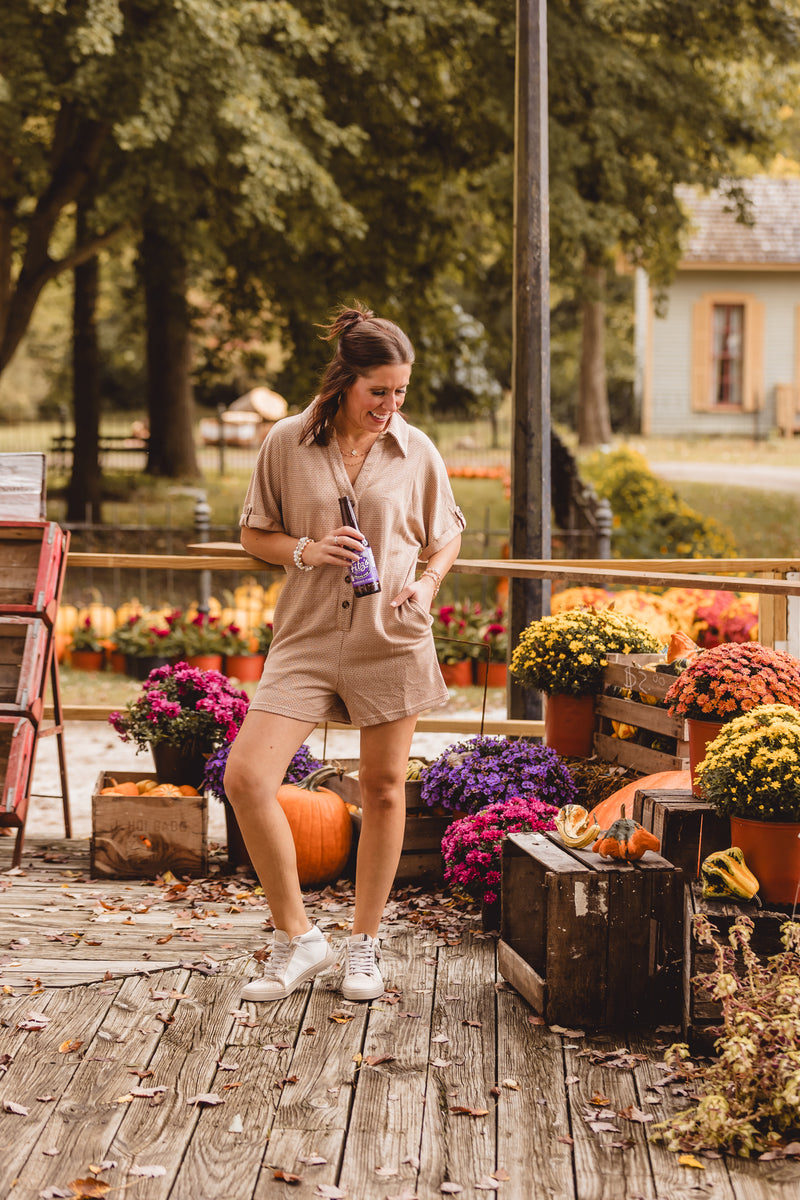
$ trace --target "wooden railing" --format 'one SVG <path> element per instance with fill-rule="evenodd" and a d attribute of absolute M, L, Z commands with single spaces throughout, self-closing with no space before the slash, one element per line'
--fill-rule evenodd
<path fill-rule="evenodd" d="M 783 648 L 800 657 L 800 557 L 796 559 L 660 560 L 458 560 L 451 569 L 457 573 L 521 579 L 568 580 L 594 585 L 622 583 L 650 587 L 686 587 L 754 594 L 759 596 L 759 639 L 763 644 Z M 232 570 L 255 573 L 266 569 L 264 562 L 245 554 L 236 543 L 197 543 L 189 546 L 185 555 L 77 553 L 69 555 L 68 566 L 119 569 L 164 569 L 197 571 Z M 508 720 L 483 720 L 479 717 L 447 716 L 422 716 L 417 723 L 418 732 L 487 733 L 542 737 L 544 729 L 542 721 Z M 65 720 L 105 720 L 113 709 L 109 706 L 68 705 L 63 710 Z M 349 728 L 335 723 L 328 723 L 328 729 Z M 44 715 L 52 716 L 52 706 Z"/>

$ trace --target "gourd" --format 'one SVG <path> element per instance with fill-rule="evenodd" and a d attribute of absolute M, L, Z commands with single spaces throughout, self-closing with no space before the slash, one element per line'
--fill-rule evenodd
<path fill-rule="evenodd" d="M 313 772 L 298 783 L 284 783 L 278 788 L 277 799 L 287 818 L 295 843 L 299 881 L 304 886 L 326 883 L 338 879 L 347 862 L 352 842 L 352 821 L 343 799 L 330 789 L 320 786 L 325 780 L 339 773 L 335 767 L 325 766 Z"/>
<path fill-rule="evenodd" d="M 732 898 L 749 901 L 755 898 L 760 885 L 757 879 L 746 865 L 742 850 L 738 847 L 731 847 L 725 850 L 712 853 L 703 861 L 700 870 L 704 898 Z"/>
<path fill-rule="evenodd" d="M 568 804 L 560 809 L 555 817 L 556 830 L 564 844 L 568 847 L 578 849 L 583 848 L 596 839 L 601 830 L 599 825 L 593 821 L 588 811 L 582 805 Z"/>
<path fill-rule="evenodd" d="M 603 832 L 591 848 L 601 856 L 628 861 L 637 861 L 648 850 L 659 851 L 661 841 L 635 821 L 625 817 L 625 809 L 623 804 L 621 815 L 607 831 Z"/>
<path fill-rule="evenodd" d="M 691 775 L 689 770 L 659 772 L 631 781 L 598 803 L 591 811 L 590 815 L 601 828 L 608 828 L 621 814 L 623 806 L 627 804 L 632 805 L 637 790 L 691 790 Z"/>

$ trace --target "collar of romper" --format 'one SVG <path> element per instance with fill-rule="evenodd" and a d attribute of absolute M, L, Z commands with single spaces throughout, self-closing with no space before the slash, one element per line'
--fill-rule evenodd
<path fill-rule="evenodd" d="M 408 457 L 409 435 L 409 426 L 404 416 L 399 411 L 394 413 L 387 428 L 379 437 L 384 438 L 391 437 L 404 457 Z M 303 422 L 313 406 L 314 401 L 301 415 Z M 350 457 L 346 453 L 344 457 Z"/>

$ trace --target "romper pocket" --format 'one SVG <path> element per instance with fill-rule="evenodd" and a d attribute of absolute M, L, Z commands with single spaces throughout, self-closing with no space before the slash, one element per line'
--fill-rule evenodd
<path fill-rule="evenodd" d="M 396 616 L 400 631 L 410 636 L 418 637 L 429 632 L 433 622 L 433 615 L 429 612 L 412 597 L 405 601 L 398 608 L 391 610 Z"/>

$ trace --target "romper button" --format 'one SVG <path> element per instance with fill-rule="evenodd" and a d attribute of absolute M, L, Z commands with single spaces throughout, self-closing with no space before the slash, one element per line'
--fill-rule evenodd
<path fill-rule="evenodd" d="M 350 600 L 346 600 L 342 602 L 342 608 L 345 609 L 349 608 L 350 604 Z"/>
<path fill-rule="evenodd" d="M 348 573 L 344 578 L 345 583 L 351 583 L 351 577 Z"/>

